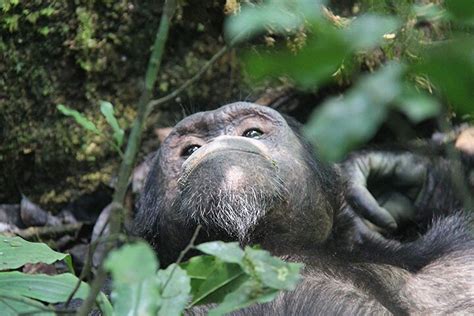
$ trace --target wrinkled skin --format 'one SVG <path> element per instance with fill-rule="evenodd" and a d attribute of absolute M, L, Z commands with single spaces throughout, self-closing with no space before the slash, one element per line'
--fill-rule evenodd
<path fill-rule="evenodd" d="M 148 240 L 157 250 L 161 263 L 166 265 L 174 261 L 189 242 L 198 224 L 203 225 L 197 243 L 210 240 L 238 240 L 242 245 L 259 244 L 274 254 L 289 260 L 307 263 L 303 282 L 292 292 L 282 293 L 271 303 L 256 305 L 235 314 L 299 315 L 364 314 L 396 315 L 474 311 L 474 239 L 468 228 L 469 220 L 463 212 L 447 212 L 434 222 L 432 212 L 425 219 L 432 224 L 425 234 L 413 242 L 405 243 L 376 238 L 362 231 L 363 223 L 347 200 L 342 180 L 347 181 L 344 166 L 328 166 L 318 160 L 310 145 L 302 137 L 297 123 L 269 108 L 247 103 L 234 103 L 213 111 L 198 113 L 188 117 L 177 124 L 161 146 L 148 177 L 135 221 L 134 232 Z M 189 310 L 194 314 L 206 313 L 206 307 Z M 350 198 L 368 192 L 361 190 L 356 194 L 348 193 Z M 457 285 L 453 288 L 448 285 L 454 278 Z"/>

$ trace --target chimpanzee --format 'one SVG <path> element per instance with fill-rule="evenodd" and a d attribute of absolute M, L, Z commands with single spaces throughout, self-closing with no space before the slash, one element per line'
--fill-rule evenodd
<path fill-rule="evenodd" d="M 238 315 L 254 314 L 258 315 L 407 314 L 444 314 L 457 312 L 474 313 L 474 237 L 468 229 L 472 222 L 467 213 L 457 208 L 457 195 L 449 188 L 450 179 L 445 164 L 411 153 L 389 154 L 366 152 L 344 164 L 331 166 L 320 161 L 309 143 L 301 136 L 299 123 L 270 108 L 243 102 L 223 106 L 217 110 L 193 114 L 176 125 L 159 149 L 145 185 L 134 227 L 135 233 L 147 239 L 156 249 L 162 264 L 172 263 L 187 244 L 198 224 L 203 225 L 197 242 L 214 240 L 239 241 L 241 245 L 257 244 L 286 260 L 306 263 L 303 280 L 294 291 L 281 293 L 274 301 L 249 307 L 234 313 Z M 425 180 L 413 195 L 424 216 L 410 218 L 424 222 L 429 228 L 415 240 L 405 243 L 375 237 L 362 229 L 364 223 L 353 210 L 376 204 L 361 186 L 368 174 L 363 169 L 374 165 L 371 159 L 383 159 L 374 166 L 388 165 L 387 170 L 395 175 L 403 168 L 412 168 L 414 184 L 421 175 Z M 396 228 L 392 219 L 369 207 L 368 218 Z M 438 208 L 449 207 L 438 214 L 422 208 L 431 207 L 430 199 L 436 199 Z M 387 199 L 400 202 L 399 195 L 391 194 Z M 443 194 L 447 198 L 432 196 L 433 192 Z M 199 314 L 206 309 L 189 311 Z"/>

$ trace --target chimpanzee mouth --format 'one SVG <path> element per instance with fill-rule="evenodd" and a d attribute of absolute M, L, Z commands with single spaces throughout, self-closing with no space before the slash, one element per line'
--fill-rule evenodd
<path fill-rule="evenodd" d="M 261 152 L 257 150 L 236 148 L 224 148 L 220 149 L 216 149 L 211 152 L 206 153 L 205 157 L 198 157 L 199 161 L 192 161 L 195 157 L 192 156 L 188 159 L 192 160 L 190 162 L 186 161 L 183 165 L 181 175 L 178 180 L 178 184 L 180 189 L 184 189 L 188 184 L 188 179 L 193 172 L 204 163 L 213 159 L 217 156 L 223 157 L 223 160 L 232 155 L 238 155 L 239 159 L 244 159 L 242 155 L 247 155 L 247 154 L 259 156 L 262 161 L 267 161 L 272 162 L 268 165 L 276 168 L 276 164 L 268 157 Z"/>
<path fill-rule="evenodd" d="M 238 189 L 223 185 L 224 180 L 218 181 L 204 181 L 198 187 L 192 183 L 184 187 L 181 192 L 177 209 L 181 218 L 186 220 L 190 225 L 200 224 L 209 232 L 218 232 L 226 234 L 231 238 L 239 241 L 245 244 L 251 233 L 268 213 L 279 206 L 284 204 L 288 193 L 281 179 L 277 176 L 268 177 L 268 174 L 262 177 L 268 182 L 242 186 Z M 262 171 L 256 169 L 257 173 Z"/>

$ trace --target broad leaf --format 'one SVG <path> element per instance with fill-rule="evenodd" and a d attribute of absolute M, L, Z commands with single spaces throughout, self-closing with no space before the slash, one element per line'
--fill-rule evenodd
<path fill-rule="evenodd" d="M 111 297 L 114 303 L 115 311 L 118 315 L 156 315 L 160 301 L 159 285 L 156 276 L 156 271 L 158 267 L 158 263 L 154 252 L 149 245 L 143 242 L 126 245 L 110 254 L 105 262 L 106 269 L 112 273 L 113 281 L 113 289 Z"/>
<path fill-rule="evenodd" d="M 175 264 L 171 264 L 166 270 L 158 270 L 158 278 L 161 295 L 161 302 L 158 315 L 165 316 L 178 316 L 182 314 L 190 299 L 190 294 L 191 290 L 190 279 L 185 270 L 184 270 Z"/>
<path fill-rule="evenodd" d="M 100 101 L 100 109 L 106 120 L 113 130 L 113 136 L 116 142 L 119 147 L 123 144 L 124 136 L 124 130 L 120 128 L 120 127 L 116 118 L 114 114 L 114 110 L 113 106 L 110 102 L 104 101 Z"/>
<path fill-rule="evenodd" d="M 407 88 L 397 99 L 395 105 L 398 109 L 406 115 L 413 123 L 418 123 L 429 118 L 434 117 L 439 114 L 441 110 L 441 106 L 438 101 L 434 98 L 424 93 L 411 89 Z"/>
<path fill-rule="evenodd" d="M 231 263 L 242 264 L 242 260 L 244 256 L 244 251 L 242 250 L 237 242 L 226 243 L 221 241 L 214 241 L 212 242 L 204 243 L 196 246 L 197 249 L 207 254 L 215 256 L 222 260 L 222 261 Z"/>
<path fill-rule="evenodd" d="M 348 152 L 372 137 L 384 120 L 388 111 L 388 106 L 399 94 L 401 90 L 401 76 L 404 68 L 399 65 L 392 64 L 383 68 L 376 73 L 367 76 L 359 81 L 357 85 L 343 97 L 330 99 L 322 104 L 319 108 L 314 111 L 304 128 L 304 132 L 310 141 L 317 147 L 324 158 L 330 160 L 337 160 L 341 158 Z"/>
<path fill-rule="evenodd" d="M 17 297 L 28 299 L 33 299 L 49 303 L 56 303 L 65 302 L 76 286 L 79 281 L 77 277 L 69 273 L 55 275 L 33 274 L 27 274 L 15 271 L 10 272 L 0 272 L 0 289 L 8 289 L 8 294 Z M 112 309 L 110 303 L 103 293 L 100 293 L 97 299 L 98 304 L 104 315 L 112 315 Z M 73 298 L 85 299 L 89 292 L 89 286 L 85 283 L 81 281 L 80 285 Z"/>
<path fill-rule="evenodd" d="M 251 279 L 241 284 L 239 288 L 226 296 L 223 302 L 215 308 L 210 310 L 208 316 L 215 316 L 224 315 L 231 312 L 239 309 L 244 308 L 256 303 L 264 303 L 272 301 L 277 295 L 279 291 L 272 289 L 263 289 L 260 284 L 256 281 Z"/>
<path fill-rule="evenodd" d="M 446 43 L 440 44 L 425 51 L 419 63 L 413 67 L 413 72 L 427 75 L 434 84 L 448 99 L 457 111 L 463 114 L 470 114 L 474 113 L 474 79 L 474 37 L 465 37 L 452 40 Z"/>
<path fill-rule="evenodd" d="M 48 315 L 55 316 L 53 309 L 41 303 L 36 301 L 16 294 L 9 291 L 5 289 L 0 289 L 0 310 L 2 316 L 17 316 L 23 314 L 31 314 L 43 316 Z"/>
<path fill-rule="evenodd" d="M 51 264 L 59 260 L 69 258 L 69 255 L 60 253 L 53 250 L 43 243 L 35 243 L 27 241 L 19 237 L 0 236 L 0 270 L 9 270 L 16 269 L 28 263 L 36 263 L 40 262 L 48 264 Z"/>
<path fill-rule="evenodd" d="M 283 289 L 286 290 L 293 290 L 301 278 L 299 272 L 303 265 L 298 263 L 289 263 L 271 255 L 268 251 L 262 250 L 258 250 L 246 247 L 245 252 L 247 261 L 245 261 L 251 271 L 250 273 L 254 274 L 261 281 L 264 286 L 279 290 Z"/>
<path fill-rule="evenodd" d="M 317 85 L 329 80 L 341 65 L 350 52 L 350 47 L 339 31 L 328 29 L 327 31 L 321 32 L 317 38 L 310 38 L 305 46 L 295 54 L 295 53 L 287 49 L 274 52 L 265 52 L 249 53 L 244 56 L 246 70 L 254 80 L 260 80 L 268 77 L 272 77 L 276 78 L 284 75 L 288 76 L 296 82 L 301 88 L 313 88 Z"/>
<path fill-rule="evenodd" d="M 226 263 L 215 257 L 209 256 L 198 256 L 190 259 L 190 261 L 182 265 L 183 268 L 191 279 L 191 291 L 193 298 L 191 305 L 195 305 L 209 303 L 220 303 L 228 293 L 237 288 L 247 277 L 238 264 Z"/>

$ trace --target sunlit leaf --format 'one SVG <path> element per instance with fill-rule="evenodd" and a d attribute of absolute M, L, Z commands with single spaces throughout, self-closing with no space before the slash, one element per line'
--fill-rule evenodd
<path fill-rule="evenodd" d="M 228 293 L 237 288 L 244 281 L 248 278 L 244 273 L 238 264 L 226 263 L 215 257 L 209 256 L 200 256 L 189 259 L 191 260 L 181 266 L 191 278 L 191 283 L 193 299 L 191 305 L 194 305 L 208 303 L 220 303 Z"/>
<path fill-rule="evenodd" d="M 210 242 L 201 244 L 195 247 L 199 250 L 207 254 L 216 256 L 223 261 L 231 263 L 241 264 L 244 256 L 244 251 L 242 250 L 237 242 L 226 243 L 221 241 Z"/>
<path fill-rule="evenodd" d="M 299 273 L 303 265 L 298 263 L 289 263 L 271 255 L 268 251 L 262 250 L 258 250 L 246 247 L 245 251 L 246 257 L 246 263 L 251 265 L 251 269 L 262 283 L 265 286 L 275 289 L 293 290 L 301 278 Z"/>
<path fill-rule="evenodd" d="M 233 311 L 243 308 L 247 307 L 255 303 L 264 303 L 272 301 L 277 295 L 279 291 L 272 289 L 263 289 L 257 281 L 253 280 L 249 280 L 241 284 L 239 288 L 225 297 L 223 302 L 215 308 L 210 310 L 208 316 L 215 316 L 224 315 Z"/>
<path fill-rule="evenodd" d="M 157 315 L 166 316 L 178 316 L 182 314 L 190 299 L 190 294 L 191 290 L 190 279 L 185 270 L 184 270 L 175 264 L 171 264 L 166 270 L 159 270 L 158 274 L 158 278 L 162 301 L 161 300 L 160 308 Z"/>
<path fill-rule="evenodd" d="M 143 242 L 126 245 L 110 254 L 105 261 L 105 268 L 112 273 L 113 281 L 113 289 L 111 297 L 114 304 L 115 310 L 118 315 L 155 315 L 161 302 L 160 298 L 159 285 L 158 279 L 155 277 L 158 266 L 157 258 L 149 245 Z"/>
<path fill-rule="evenodd" d="M 113 106 L 110 102 L 104 101 L 100 101 L 100 109 L 106 120 L 113 130 L 113 136 L 116 142 L 119 147 L 123 144 L 124 136 L 124 130 L 120 128 L 120 127 L 116 118 L 114 114 L 114 110 Z"/>
<path fill-rule="evenodd" d="M 16 269 L 28 263 L 36 263 L 40 262 L 48 264 L 51 264 L 55 262 L 69 257 L 69 255 L 60 253 L 53 250 L 43 243 L 35 243 L 24 240 L 19 237 L 0 236 L 0 270 L 9 270 Z"/>

